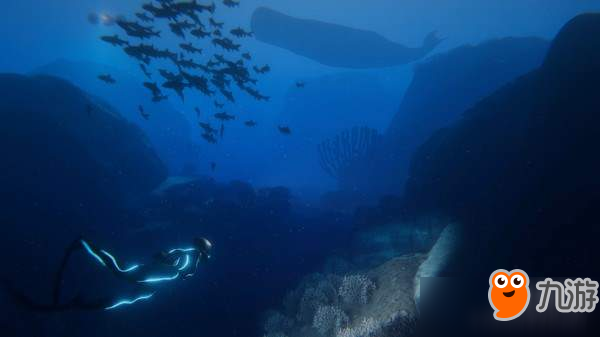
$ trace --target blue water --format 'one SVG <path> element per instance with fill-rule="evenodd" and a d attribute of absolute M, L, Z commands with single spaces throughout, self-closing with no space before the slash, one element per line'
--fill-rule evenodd
<path fill-rule="evenodd" d="M 184 14 L 172 20 L 156 18 L 145 24 L 135 16 L 148 1 L 90 0 L 27 0 L 0 2 L 0 99 L 3 119 L 2 188 L 0 227 L 1 281 L 41 305 L 51 303 L 55 274 L 67 246 L 81 236 L 113 254 L 123 265 L 152 262 L 158 252 L 191 244 L 194 237 L 206 237 L 215 245 L 211 257 L 192 278 L 161 284 L 151 296 L 131 297 L 131 285 L 113 276 L 81 249 L 71 257 L 60 285 L 62 303 L 78 296 L 87 300 L 108 297 L 123 304 L 111 310 L 32 310 L 5 291 L 0 297 L 0 335 L 11 336 L 261 336 L 265 311 L 281 305 L 283 299 L 305 275 L 319 271 L 328 257 L 337 256 L 359 261 L 365 247 L 355 243 L 359 228 L 398 222 L 404 210 L 399 207 L 413 154 L 437 129 L 460 119 L 463 110 L 508 82 L 538 67 L 557 32 L 577 14 L 600 10 L 598 1 L 473 0 L 347 1 L 241 0 L 236 8 L 217 0 L 215 14 L 198 11 L 206 30 L 217 30 L 241 46 L 239 51 L 227 51 L 208 40 L 194 37 L 188 30 L 185 41 L 171 32 L 167 24 L 193 20 Z M 417 59 L 390 67 L 361 68 L 328 66 L 302 53 L 262 41 L 260 36 L 236 38 L 229 31 L 239 26 L 250 31 L 252 13 L 264 6 L 297 18 L 316 20 L 360 31 L 370 31 L 398 45 L 417 49 L 432 30 L 444 41 Z M 213 82 L 214 97 L 186 87 L 182 101 L 175 91 L 160 87 L 169 98 L 156 104 L 142 82 L 165 82 L 158 69 L 212 77 L 211 72 L 176 66 L 167 59 L 154 59 L 147 65 L 153 75 L 149 80 L 140 69 L 139 61 L 99 37 L 115 34 L 133 44 L 154 44 L 159 50 L 170 49 L 204 65 L 215 54 L 223 54 L 233 64 L 240 59 L 249 72 L 245 84 L 270 97 L 268 101 L 256 100 L 230 77 L 235 102 L 228 101 Z M 443 90 L 421 98 L 419 90 L 450 82 L 451 72 L 418 73 L 419 66 L 464 46 L 476 46 L 494 39 L 534 37 L 512 50 L 498 50 L 498 64 L 514 62 L 513 72 L 493 73 L 477 90 L 463 89 L 477 97 L 455 98 Z M 361 127 L 376 134 L 372 143 L 365 141 L 365 150 L 349 154 L 360 159 L 332 174 L 323 168 L 318 145 L 348 130 Z M 160 37 L 141 40 L 128 35 L 117 23 L 121 19 L 161 29 Z M 428 112 L 416 111 L 429 101 L 444 101 L 455 114 L 418 119 Z M 300 30 L 286 38 L 317 44 L 330 44 L 325 31 Z M 212 124 L 216 145 L 205 141 L 199 121 Z M 180 51 L 178 45 L 189 42 L 204 50 L 201 55 Z M 484 51 L 462 65 L 468 68 L 490 54 Z M 224 111 L 235 116 L 234 121 L 220 121 L 214 114 Z M 104 83 L 97 76 L 110 73 L 117 83 Z M 171 6 L 182 1 L 152 1 L 153 6 Z M 209 16 L 224 24 L 224 28 L 209 27 Z M 261 75 L 251 67 L 269 65 L 271 70 Z M 376 57 L 357 47 L 357 56 Z M 390 148 L 407 150 L 396 157 Z M 243 60 L 241 52 L 251 53 L 251 60 Z M 514 57 L 526 49 L 528 57 Z M 250 127 L 243 123 L 252 120 L 258 125 Z"/>

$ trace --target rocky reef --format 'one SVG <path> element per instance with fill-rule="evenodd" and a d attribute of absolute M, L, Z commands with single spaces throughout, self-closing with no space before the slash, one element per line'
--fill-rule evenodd
<path fill-rule="evenodd" d="M 447 225 L 436 237 L 432 248 L 421 253 L 401 253 L 395 256 L 391 256 L 379 264 L 366 268 L 361 264 L 339 258 L 332 258 L 326 263 L 321 272 L 308 275 L 291 291 L 287 294 L 280 307 L 265 314 L 263 327 L 264 337 L 395 337 L 412 336 L 415 332 L 419 315 L 418 307 L 420 290 L 420 277 L 438 276 L 440 272 L 453 257 L 459 242 L 456 225 Z"/>
<path fill-rule="evenodd" d="M 160 158 L 167 167 L 171 175 L 181 174 L 183 169 L 198 160 L 199 149 L 192 137 L 192 127 L 185 115 L 175 109 L 168 101 L 158 102 L 151 102 L 151 96 L 141 84 L 141 80 L 128 72 L 120 69 L 98 63 L 88 62 L 77 62 L 64 59 L 60 59 L 37 68 L 32 72 L 36 74 L 45 74 L 59 77 L 70 81 L 85 91 L 92 93 L 110 103 L 124 119 L 138 126 L 145 134 Z M 113 75 L 117 82 L 113 85 L 108 85 L 98 80 L 97 75 L 108 73 Z M 145 111 L 152 116 L 147 120 L 140 115 L 138 108 L 140 104 L 144 106 Z"/>
<path fill-rule="evenodd" d="M 444 53 L 435 55 L 415 66 L 413 79 L 404 96 L 399 109 L 385 133 L 384 142 L 379 156 L 380 166 L 384 172 L 378 171 L 377 175 L 385 175 L 385 186 L 381 189 L 387 192 L 402 190 L 407 177 L 411 157 L 419 146 L 423 143 L 438 129 L 447 126 L 461 118 L 463 112 L 494 91 L 520 76 L 540 66 L 548 48 L 548 42 L 538 38 L 505 38 L 486 42 L 476 45 L 462 46 Z"/>
<path fill-rule="evenodd" d="M 4 73 L 0 78 L 0 109 L 3 113 L 2 130 L 0 134 L 4 165 L 0 177 L 5 194 L 12 196 L 3 202 L 7 209 L 28 207 L 71 210 L 85 213 L 103 205 L 127 205 L 150 193 L 166 176 L 166 170 L 141 130 L 125 120 L 112 108 L 100 100 L 90 96 L 66 81 L 51 76 L 37 76 L 31 77 Z"/>
<path fill-rule="evenodd" d="M 382 336 L 402 336 L 410 334 L 414 328 L 416 318 L 412 287 L 413 279 L 422 256 L 406 256 L 393 259 L 378 267 L 364 273 L 355 272 L 342 275 L 317 273 L 305 277 L 298 287 L 286 296 L 281 311 L 273 310 L 266 313 L 264 324 L 265 336 L 272 337 L 288 336 L 293 337 L 359 337 Z M 400 334 L 391 334 L 392 330 Z"/>
<path fill-rule="evenodd" d="M 598 252 L 594 250 L 599 217 L 596 205 L 600 203 L 599 183 L 600 159 L 594 155 L 600 142 L 598 130 L 600 105 L 596 89 L 600 86 L 600 43 L 596 37 L 600 34 L 600 13 L 577 16 L 563 28 L 549 47 L 544 41 L 533 39 L 509 39 L 490 42 L 487 57 L 471 68 L 451 69 L 467 73 L 440 78 L 442 84 L 454 81 L 458 91 L 469 94 L 446 102 L 448 117 L 438 126 L 439 130 L 420 128 L 418 121 L 414 120 L 415 131 L 423 145 L 411 143 L 415 150 L 403 197 L 385 197 L 377 206 L 359 209 L 356 213 L 351 253 L 338 268 L 326 268 L 304 280 L 286 299 L 281 307 L 268 315 L 264 328 L 265 336 L 406 336 L 415 332 L 422 277 L 455 275 L 468 271 L 470 277 L 488 277 L 491 267 L 521 268 L 531 275 L 594 275 Z M 362 293 L 368 294 L 367 299 L 349 309 L 345 307 L 341 289 L 342 280 L 349 277 L 362 280 Z M 512 46 L 507 67 L 512 69 L 483 80 L 476 69 L 484 64 L 490 67 L 499 61 L 494 71 L 505 66 L 491 50 L 499 50 L 498 45 Z M 487 49 L 483 45 L 454 52 L 458 55 Z M 465 86 L 469 77 L 478 89 L 469 91 Z M 524 62 L 522 53 L 530 48 L 534 51 Z M 414 108 L 439 104 L 421 101 Z M 464 299 L 488 306 L 485 299 Z M 310 314 L 304 315 L 306 303 L 312 303 Z M 396 282 L 386 284 L 385 279 L 391 274 Z M 510 68 L 511 61 L 521 66 Z M 545 59 L 539 57 L 547 51 Z"/>
<path fill-rule="evenodd" d="M 600 157 L 596 155 L 599 143 L 600 103 L 598 92 L 600 80 L 600 14 L 585 14 L 572 19 L 557 35 L 542 66 L 497 91 L 465 112 L 464 118 L 451 127 L 438 132 L 425 143 L 414 157 L 405 197 L 405 206 L 414 213 L 442 212 L 467 225 L 467 239 L 460 265 L 472 271 L 487 271 L 490 266 L 518 266 L 533 275 L 589 275 L 598 258 L 594 241 L 600 219 L 597 207 L 600 201 Z M 497 254 L 509 245 L 511 254 Z"/>
<path fill-rule="evenodd" d="M 0 273 L 0 280 L 14 280 L 31 295 L 44 301 L 51 292 L 50 278 L 56 270 L 63 248 L 79 236 L 110 237 L 111 230 L 133 224 L 136 220 L 133 211 L 166 176 L 166 169 L 141 130 L 124 119 L 106 103 L 89 95 L 65 80 L 48 76 L 27 76 L 12 74 L 0 74 L 0 109 L 3 118 L 0 128 L 0 151 L 2 158 L 0 177 L 2 211 L 0 215 L 0 236 L 7 238 L 0 247 L 0 254 L 9 258 L 3 260 L 4 267 Z M 7 317 L 15 317 L 20 308 L 6 298 L 3 291 L 0 306 L 6 309 Z M 13 335 L 45 334 L 36 330 L 41 322 L 25 326 Z"/>

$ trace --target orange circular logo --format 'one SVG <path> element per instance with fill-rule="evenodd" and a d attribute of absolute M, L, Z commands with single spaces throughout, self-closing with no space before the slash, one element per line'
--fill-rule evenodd
<path fill-rule="evenodd" d="M 494 310 L 494 319 L 501 321 L 507 321 L 512 320 L 520 316 L 526 309 L 529 303 L 530 298 L 529 281 L 528 275 L 524 271 L 519 269 L 515 269 L 509 272 L 503 269 L 498 269 L 492 273 L 489 279 L 489 288 L 488 297 L 490 304 Z"/>

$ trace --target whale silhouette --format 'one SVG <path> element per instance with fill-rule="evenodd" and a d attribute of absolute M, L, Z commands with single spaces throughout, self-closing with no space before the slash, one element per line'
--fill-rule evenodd
<path fill-rule="evenodd" d="M 412 48 L 390 41 L 378 33 L 314 20 L 296 18 L 265 7 L 259 7 L 254 11 L 251 21 L 252 30 L 259 41 L 286 49 L 296 54 L 309 58 L 322 64 L 334 67 L 351 68 L 380 68 L 405 64 L 421 59 L 433 50 L 442 40 L 433 32 L 427 35 L 421 47 L 417 48 Z"/>

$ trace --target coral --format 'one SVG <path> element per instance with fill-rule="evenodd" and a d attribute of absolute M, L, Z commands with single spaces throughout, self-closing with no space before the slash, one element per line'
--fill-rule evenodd
<path fill-rule="evenodd" d="M 311 287 L 306 289 L 303 294 L 298 305 L 296 319 L 299 321 L 309 321 L 313 316 L 319 306 L 328 304 L 329 301 L 327 295 L 320 289 Z"/>
<path fill-rule="evenodd" d="M 343 188 L 354 176 L 359 174 L 369 163 L 374 154 L 380 138 L 377 130 L 366 127 L 355 127 L 350 130 L 345 130 L 333 138 L 324 141 L 318 145 L 319 159 L 321 166 L 325 172 L 337 180 Z"/>
<path fill-rule="evenodd" d="M 281 328 L 281 315 L 272 313 L 280 318 L 272 318 L 273 333 L 284 333 L 291 337 L 396 337 L 413 335 L 416 325 L 417 316 L 412 295 L 415 274 L 420 265 L 426 258 L 425 254 L 411 254 L 395 258 L 373 269 L 364 269 L 364 274 L 347 274 L 343 277 L 331 274 L 316 273 L 306 276 L 295 289 L 288 293 L 284 300 L 282 312 L 292 324 L 288 327 Z M 270 331 L 266 331 L 266 337 L 280 337 L 277 335 L 269 335 Z"/>
<path fill-rule="evenodd" d="M 287 296 L 284 302 L 284 306 L 287 312 L 291 315 L 295 312 L 295 316 L 298 321 L 308 323 L 312 321 L 315 312 L 319 306 L 330 305 L 336 304 L 338 297 L 337 290 L 340 283 L 339 277 L 332 275 L 328 275 L 316 273 L 306 277 L 298 288 Z"/>
<path fill-rule="evenodd" d="M 349 318 L 339 307 L 335 306 L 320 306 L 315 313 L 313 320 L 313 326 L 320 334 L 325 336 L 329 335 L 338 331 L 349 323 Z"/>
<path fill-rule="evenodd" d="M 370 295 L 375 288 L 375 284 L 367 277 L 363 275 L 347 275 L 342 279 L 342 283 L 339 289 L 338 293 L 341 298 L 343 303 L 348 304 L 367 304 Z"/>
<path fill-rule="evenodd" d="M 362 320 L 360 324 L 352 328 L 348 327 L 342 329 L 337 332 L 336 337 L 368 337 L 375 336 L 373 335 L 382 329 L 382 325 L 379 321 L 369 317 Z"/>

